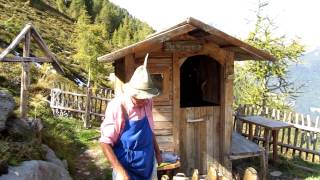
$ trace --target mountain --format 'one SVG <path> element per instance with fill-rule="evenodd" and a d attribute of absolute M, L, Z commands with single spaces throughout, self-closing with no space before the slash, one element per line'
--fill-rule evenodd
<path fill-rule="evenodd" d="M 320 46 L 312 51 L 305 54 L 301 57 L 302 63 L 300 64 L 291 64 L 289 68 L 289 77 L 291 81 L 295 82 L 295 85 L 299 86 L 300 84 L 305 86 L 300 90 L 301 92 L 294 102 L 294 107 L 296 112 L 307 114 L 316 115 L 320 115 L 320 58 Z"/>

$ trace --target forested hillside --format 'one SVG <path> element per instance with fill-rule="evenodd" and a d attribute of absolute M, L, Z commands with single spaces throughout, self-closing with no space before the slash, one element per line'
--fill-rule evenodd
<path fill-rule="evenodd" d="M 153 32 L 153 29 L 145 23 L 131 16 L 126 10 L 119 7 L 106 0 L 0 0 L 0 50 L 6 48 L 27 22 L 33 23 L 49 47 L 51 51 L 55 53 L 62 64 L 68 73 L 69 79 L 73 80 L 77 78 L 86 83 L 89 71 L 96 86 L 102 85 L 106 85 L 105 78 L 108 73 L 113 70 L 109 66 L 97 62 L 96 57 L 107 53 L 117 48 L 131 44 L 142 39 L 147 35 Z M 0 79 L 5 80 L 10 82 L 0 84 L 3 88 L 6 85 L 19 85 L 20 65 L 16 64 L 14 69 L 12 64 L 0 63 Z M 32 79 L 49 78 L 52 82 L 57 81 L 61 82 L 62 77 L 53 77 L 48 74 L 50 68 L 44 66 Z M 31 54 L 34 56 L 41 56 L 41 53 L 37 51 L 35 47 L 31 47 Z M 13 55 L 22 54 L 21 45 Z"/>
<path fill-rule="evenodd" d="M 40 138 L 32 137 L 27 142 L 17 143 L 16 135 L 6 134 L 8 128 L 0 134 L 0 176 L 7 173 L 8 166 L 18 166 L 21 162 L 34 159 L 43 160 L 45 155 L 41 149 L 42 143 L 46 144 L 54 150 L 60 159 L 66 160 L 70 174 L 75 179 L 109 179 L 111 171 L 109 166 L 100 149 L 99 143 L 95 140 L 99 134 L 97 128 L 100 122 L 90 129 L 82 128 L 82 120 L 63 117 L 54 117 L 48 103 L 51 88 L 56 87 L 57 82 L 72 91 L 79 90 L 79 85 L 86 86 L 90 77 L 92 88 L 108 87 L 107 76 L 113 70 L 110 64 L 97 62 L 97 57 L 140 40 L 154 31 L 150 26 L 133 17 L 125 10 L 105 0 L 0 0 L 0 52 L 4 51 L 27 23 L 31 22 L 40 34 L 49 48 L 56 56 L 66 73 L 61 75 L 56 72 L 50 64 L 43 64 L 33 63 L 30 70 L 31 78 L 28 100 L 28 118 L 34 118 L 41 119 L 44 129 Z M 13 118 L 20 116 L 18 112 L 21 76 L 21 63 L 10 63 L 0 62 L 0 91 L 6 93 L 8 89 L 15 98 L 16 106 L 12 108 Z M 31 40 L 31 56 L 44 56 Z M 15 50 L 11 52 L 10 56 L 22 56 L 22 43 Z"/>

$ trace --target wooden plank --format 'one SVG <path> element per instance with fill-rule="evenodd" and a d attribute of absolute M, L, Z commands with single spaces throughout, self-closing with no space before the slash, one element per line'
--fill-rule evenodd
<path fill-rule="evenodd" d="M 166 136 L 171 135 L 172 137 L 173 133 L 172 129 L 156 129 L 158 130 L 154 130 L 156 131 L 154 132 L 156 136 Z"/>
<path fill-rule="evenodd" d="M 173 128 L 173 123 L 171 122 L 155 122 L 154 125 L 154 129 L 156 130 L 171 129 Z"/>
<path fill-rule="evenodd" d="M 166 121 L 172 122 L 173 121 L 172 116 L 172 112 L 155 112 L 157 113 L 153 113 L 154 119 L 155 122 Z"/>
<path fill-rule="evenodd" d="M 28 93 L 30 82 L 30 64 L 25 62 L 22 62 L 22 66 L 21 83 L 20 105 L 20 111 L 21 119 L 26 120 L 27 116 L 28 108 L 28 102 L 29 96 L 28 98 Z M 23 57 L 29 57 L 30 55 L 30 34 L 31 36 L 30 31 L 28 31 L 23 35 L 25 35 L 25 39 L 23 49 Z M 28 29 L 28 28 L 29 27 L 25 28 Z"/>
<path fill-rule="evenodd" d="M 178 52 L 198 52 L 202 50 L 203 46 L 203 44 L 198 40 L 180 40 L 178 41 L 170 41 L 164 42 L 163 49 L 164 52 L 169 52 L 173 53 Z"/>
<path fill-rule="evenodd" d="M 258 145 L 242 136 L 239 134 L 234 132 L 232 135 L 231 151 L 230 153 L 232 157 L 243 155 L 254 155 L 259 156 L 261 151 L 262 151 L 259 147 Z"/>
<path fill-rule="evenodd" d="M 47 62 L 52 62 L 52 60 L 48 58 L 44 57 L 21 57 L 15 56 L 17 57 L 5 57 L 0 60 L 2 62 L 36 62 L 40 63 Z"/>
<path fill-rule="evenodd" d="M 246 122 L 251 123 L 264 127 L 268 128 L 272 130 L 277 130 L 283 128 L 292 127 L 292 125 L 281 121 L 277 121 L 260 116 L 239 116 L 238 118 L 243 121 Z"/>
<path fill-rule="evenodd" d="M 280 143 L 277 144 L 281 146 L 287 147 L 294 150 L 294 151 L 298 151 L 310 153 L 320 156 L 320 152 L 318 151 L 316 151 L 304 148 L 299 147 L 292 145 L 291 145 Z"/>
<path fill-rule="evenodd" d="M 140 52 L 141 51 L 145 52 L 149 52 L 160 44 L 166 41 L 170 40 L 171 37 L 177 36 L 191 31 L 195 29 L 195 27 L 191 25 L 187 24 L 186 24 L 179 27 L 163 32 L 139 42 L 113 52 L 100 57 L 98 57 L 98 61 L 103 62 L 108 62 L 119 59 L 127 54 Z"/>
<path fill-rule="evenodd" d="M 173 106 L 171 105 L 163 106 L 159 106 L 153 105 L 153 109 L 152 112 L 155 113 L 160 113 L 164 112 L 171 113 L 173 112 Z"/>
<path fill-rule="evenodd" d="M 210 138 L 211 140 L 211 136 L 208 136 L 207 132 L 207 128 L 208 122 L 206 121 L 210 120 L 206 115 L 208 114 L 207 109 L 207 107 L 201 107 L 200 112 L 200 116 L 205 117 L 206 117 L 206 120 L 204 122 L 200 122 L 199 125 L 199 130 L 200 142 L 199 140 L 200 148 L 200 161 L 201 165 L 199 168 L 200 173 L 203 174 L 207 173 L 207 159 L 206 161 L 207 155 L 207 139 Z"/>

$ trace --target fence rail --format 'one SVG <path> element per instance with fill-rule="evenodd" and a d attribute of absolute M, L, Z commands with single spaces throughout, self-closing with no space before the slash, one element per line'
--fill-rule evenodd
<path fill-rule="evenodd" d="M 107 105 L 110 100 L 113 96 L 113 89 L 102 89 L 98 91 L 94 91 L 90 88 L 82 93 L 77 93 L 65 91 L 59 88 L 51 89 L 51 97 L 50 106 L 53 111 L 54 115 L 68 116 L 79 117 L 83 119 L 85 127 L 88 127 L 90 122 L 89 121 L 94 119 L 101 120 L 104 116 L 104 112 Z"/>
<path fill-rule="evenodd" d="M 278 140 L 279 151 L 283 154 L 294 156 L 298 156 L 303 159 L 307 160 L 311 160 L 313 162 L 320 162 L 320 145 L 319 141 L 320 127 L 320 121 L 319 116 L 315 118 L 311 118 L 311 116 L 297 113 L 293 112 L 289 112 L 281 111 L 276 109 L 268 108 L 263 108 L 251 105 L 243 105 L 238 108 L 237 112 L 240 115 L 259 115 L 264 116 L 269 118 L 286 122 L 294 126 L 290 128 L 281 129 L 279 133 Z M 254 126 L 253 128 L 254 136 L 254 140 L 258 143 L 262 145 L 265 141 L 264 134 L 264 127 Z M 234 127 L 244 135 L 248 137 L 249 131 L 249 124 L 239 121 L 235 121 Z"/>

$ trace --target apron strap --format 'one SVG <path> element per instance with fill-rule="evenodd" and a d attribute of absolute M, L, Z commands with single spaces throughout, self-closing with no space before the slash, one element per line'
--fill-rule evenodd
<path fill-rule="evenodd" d="M 125 119 L 125 121 L 127 121 L 129 117 L 128 118 L 128 114 L 124 104 L 121 102 L 121 107 L 122 113 Z"/>

